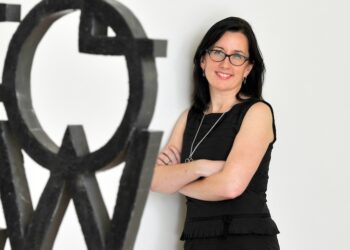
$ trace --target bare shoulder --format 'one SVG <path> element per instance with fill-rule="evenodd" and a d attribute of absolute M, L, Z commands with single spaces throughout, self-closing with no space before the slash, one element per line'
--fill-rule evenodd
<path fill-rule="evenodd" d="M 180 115 L 178 119 L 177 124 L 179 123 L 180 126 L 180 124 L 182 125 L 186 125 L 188 113 L 189 113 L 189 109 L 187 109 L 183 111 Z"/>
<path fill-rule="evenodd" d="M 186 109 L 181 113 L 174 126 L 166 147 L 171 146 L 175 147 L 179 152 L 181 152 L 183 137 L 184 131 L 186 126 L 189 109 Z"/>
<path fill-rule="evenodd" d="M 189 109 L 187 109 L 183 111 L 178 118 L 174 126 L 173 131 L 174 133 L 177 130 L 184 130 L 186 126 L 188 114 L 189 113 Z"/>
<path fill-rule="evenodd" d="M 272 118 L 273 119 L 271 107 L 266 103 L 262 101 L 259 101 L 255 103 L 248 109 L 246 116 L 247 119 L 250 120 L 255 121 L 264 122 L 264 121 L 269 123 L 272 122 Z"/>
<path fill-rule="evenodd" d="M 241 129 L 243 133 L 259 135 L 264 137 L 270 141 L 272 141 L 274 136 L 273 131 L 273 112 L 270 105 L 262 101 L 259 101 L 250 106 L 242 122 Z"/>

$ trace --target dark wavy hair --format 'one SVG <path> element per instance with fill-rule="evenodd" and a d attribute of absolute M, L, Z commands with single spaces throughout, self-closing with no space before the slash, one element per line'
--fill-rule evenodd
<path fill-rule="evenodd" d="M 200 66 L 202 57 L 205 55 L 207 49 L 211 48 L 223 35 L 226 31 L 236 32 L 240 32 L 247 37 L 249 49 L 249 62 L 253 64 L 253 68 L 247 77 L 246 82 L 241 88 L 235 97 L 240 101 L 246 100 L 239 96 L 242 94 L 252 98 L 262 99 L 262 90 L 265 68 L 262 56 L 254 33 L 249 23 L 241 18 L 235 17 L 228 17 L 214 24 L 207 32 L 200 43 L 195 53 L 193 61 L 194 62 L 193 77 L 194 88 L 192 97 L 193 99 L 193 107 L 199 111 L 203 111 L 207 109 L 210 101 L 209 84 L 207 80 L 203 75 L 202 67 Z"/>

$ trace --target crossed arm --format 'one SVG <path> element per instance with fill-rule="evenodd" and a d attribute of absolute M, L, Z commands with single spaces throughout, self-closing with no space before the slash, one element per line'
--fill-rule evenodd
<path fill-rule="evenodd" d="M 160 153 L 157 161 L 151 187 L 152 191 L 168 193 L 173 193 L 178 192 L 190 197 L 202 200 L 211 201 L 216 201 L 236 198 L 243 193 L 257 169 L 270 143 L 273 139 L 272 118 L 272 114 L 270 109 L 265 103 L 259 102 L 250 107 L 245 116 L 240 129 L 235 139 L 226 161 L 197 160 L 189 163 L 180 163 L 180 156 L 183 134 L 187 117 L 187 111 L 182 114 L 176 124 L 168 143 Z M 198 177 L 205 177 L 200 179 Z"/>

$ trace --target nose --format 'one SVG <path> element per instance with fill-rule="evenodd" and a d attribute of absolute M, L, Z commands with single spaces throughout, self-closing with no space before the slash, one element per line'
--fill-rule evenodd
<path fill-rule="evenodd" d="M 224 68 L 230 67 L 231 63 L 230 64 L 229 58 L 227 55 L 224 60 L 220 62 L 220 66 Z"/>

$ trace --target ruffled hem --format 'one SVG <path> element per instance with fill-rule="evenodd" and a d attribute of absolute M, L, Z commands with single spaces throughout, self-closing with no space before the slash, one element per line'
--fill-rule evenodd
<path fill-rule="evenodd" d="M 214 237 L 218 236 L 223 235 L 224 231 L 224 224 L 222 220 L 207 220 L 209 221 L 204 221 L 188 222 L 186 223 L 182 234 L 180 240 L 185 240 L 195 238 L 201 238 Z"/>
<path fill-rule="evenodd" d="M 180 239 L 185 240 L 197 238 L 207 238 L 218 237 L 227 235 L 240 234 L 250 234 L 271 235 L 275 235 L 280 233 L 277 226 L 274 221 L 270 218 L 233 218 L 228 220 L 226 217 L 222 219 L 193 221 L 187 221 L 186 223 Z"/>
<path fill-rule="evenodd" d="M 279 233 L 280 233 L 277 226 L 274 221 L 270 218 L 234 218 L 230 223 L 228 230 L 229 234 L 245 234 L 250 233 L 268 235 L 275 235 Z"/>

